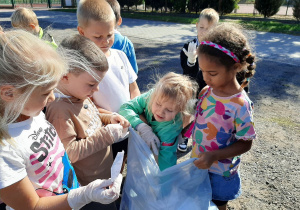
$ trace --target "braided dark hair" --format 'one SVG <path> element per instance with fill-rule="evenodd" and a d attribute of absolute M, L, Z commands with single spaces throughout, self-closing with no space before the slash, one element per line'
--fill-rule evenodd
<path fill-rule="evenodd" d="M 247 67 L 237 74 L 237 79 L 241 85 L 242 88 L 246 87 L 249 83 L 249 79 L 255 74 L 255 70 L 256 66 L 254 62 L 255 62 L 255 56 L 251 52 L 247 37 L 243 33 L 240 26 L 235 24 L 223 23 L 210 30 L 199 42 L 204 41 L 209 41 L 218 44 L 234 53 L 240 61 L 241 64 Z M 225 66 L 228 70 L 232 69 L 233 65 L 237 62 L 233 60 L 233 58 L 229 56 L 225 53 L 213 47 L 206 45 L 200 45 L 198 48 L 198 54 L 204 54 L 209 56 L 213 61 Z"/>

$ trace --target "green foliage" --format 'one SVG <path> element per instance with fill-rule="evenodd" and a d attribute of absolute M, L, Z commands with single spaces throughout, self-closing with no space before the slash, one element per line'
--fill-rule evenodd
<path fill-rule="evenodd" d="M 174 1 L 174 10 L 180 13 L 185 13 L 186 6 L 187 2 L 186 0 L 178 0 Z"/>
<path fill-rule="evenodd" d="M 140 5 L 144 3 L 144 0 L 135 0 L 134 5 L 136 6 Z"/>
<path fill-rule="evenodd" d="M 293 0 L 293 6 L 294 4 L 293 11 L 293 16 L 298 20 L 296 21 L 300 21 L 300 0 Z"/>
<path fill-rule="evenodd" d="M 219 3 L 219 7 L 220 6 L 222 7 L 218 9 L 220 10 L 217 10 L 221 16 L 227 14 L 231 13 L 235 8 L 238 8 L 238 4 L 239 0 L 221 0 L 221 3 Z"/>
<path fill-rule="evenodd" d="M 188 0 L 187 7 L 189 11 L 189 12 L 193 12 L 193 11 L 197 13 L 197 12 L 202 10 L 206 8 L 208 8 L 209 2 L 208 0 Z"/>
<path fill-rule="evenodd" d="M 121 7 L 124 7 L 126 4 L 127 7 L 131 7 L 131 6 L 135 5 L 135 0 L 118 0 L 119 3 Z"/>
<path fill-rule="evenodd" d="M 279 10 L 281 5 L 283 4 L 284 0 L 255 0 L 255 9 L 257 9 L 259 13 L 263 15 L 264 17 L 264 18 L 272 16 L 276 14 Z"/>
<path fill-rule="evenodd" d="M 219 12 L 220 15 L 224 15 L 230 13 L 235 9 L 238 8 L 238 4 L 240 0 L 188 0 L 188 7 L 189 11 L 193 11 L 197 12 L 209 7 L 214 9 Z"/>
<path fill-rule="evenodd" d="M 146 7 L 147 6 L 148 6 L 152 7 L 152 11 L 154 9 L 157 11 L 163 7 L 164 6 L 164 2 L 166 1 L 163 0 L 145 0 Z"/>
<path fill-rule="evenodd" d="M 282 24 L 282 23 L 275 20 L 273 21 L 248 21 L 243 20 L 245 21 L 238 21 L 238 23 L 243 24 L 245 28 L 258 31 L 270 32 L 277 33 L 282 33 L 294 35 L 300 35 L 300 25 L 298 24 Z"/>

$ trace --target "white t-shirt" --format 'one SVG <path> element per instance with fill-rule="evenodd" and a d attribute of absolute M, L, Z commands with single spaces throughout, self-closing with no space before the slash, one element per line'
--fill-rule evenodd
<path fill-rule="evenodd" d="M 121 105 L 126 102 L 130 100 L 129 84 L 133 83 L 138 78 L 132 67 L 125 53 L 119 50 L 114 49 L 110 49 L 111 55 L 107 57 L 109 68 L 107 72 L 102 80 L 99 85 L 99 90 L 93 94 L 93 98 L 96 105 L 100 106 L 100 107 L 112 112 L 118 112 Z"/>
<path fill-rule="evenodd" d="M 15 123 L 9 125 L 9 133 L 14 140 L 12 144 L 9 143 L 5 140 L 3 140 L 4 146 L 0 145 L 0 189 L 7 187 L 21 180 L 27 176 L 30 180 L 40 196 L 43 196 L 46 191 L 42 189 L 57 193 L 62 193 L 62 183 L 64 168 L 62 161 L 62 157 L 65 151 L 54 127 L 49 122 L 45 120 L 45 116 L 42 112 L 37 116 L 21 122 Z"/>

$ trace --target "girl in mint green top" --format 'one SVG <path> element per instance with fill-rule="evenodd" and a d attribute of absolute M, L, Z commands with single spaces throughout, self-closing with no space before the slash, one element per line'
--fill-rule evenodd
<path fill-rule="evenodd" d="M 177 158 L 176 154 L 178 142 L 177 136 L 181 136 L 181 132 L 183 128 L 183 122 L 188 123 L 189 115 L 186 111 L 187 107 L 187 102 L 195 97 L 195 94 L 197 89 L 195 83 L 186 76 L 170 72 L 160 79 L 153 89 L 141 95 L 122 105 L 119 112 L 122 115 L 131 123 L 132 127 L 138 131 L 143 139 L 158 157 L 158 164 L 161 171 L 176 164 Z M 146 118 L 146 123 L 140 119 L 140 115 L 144 114 Z"/>

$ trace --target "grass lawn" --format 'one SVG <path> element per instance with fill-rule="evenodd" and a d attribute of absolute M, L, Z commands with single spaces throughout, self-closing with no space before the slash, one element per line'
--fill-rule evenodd
<path fill-rule="evenodd" d="M 283 23 L 281 19 L 276 19 L 273 17 L 269 19 L 263 19 L 261 15 L 256 15 L 255 17 L 251 14 L 229 14 L 222 17 L 220 21 L 223 22 L 232 22 L 239 23 L 243 25 L 248 29 L 265 32 L 283 33 L 288 34 L 300 36 L 300 24 L 294 20 L 287 20 Z M 127 18 L 140 19 L 160 21 L 189 24 L 195 24 L 198 19 L 198 15 L 194 14 L 190 14 L 162 13 L 138 11 L 122 11 L 122 17 Z M 51 9 L 57 11 L 72 12 L 76 12 L 76 9 Z"/>

